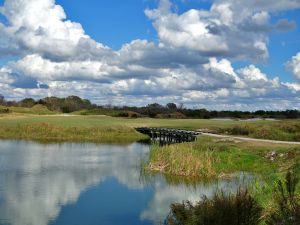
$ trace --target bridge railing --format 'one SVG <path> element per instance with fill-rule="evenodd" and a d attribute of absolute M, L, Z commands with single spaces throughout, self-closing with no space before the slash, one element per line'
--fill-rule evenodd
<path fill-rule="evenodd" d="M 191 142 L 196 141 L 198 137 L 201 133 L 199 132 L 184 130 L 179 129 L 163 128 L 154 128 L 144 127 L 140 127 L 138 128 L 134 128 L 139 132 L 149 136 L 153 141 L 157 141 L 161 144 L 170 144 L 174 143 Z"/>

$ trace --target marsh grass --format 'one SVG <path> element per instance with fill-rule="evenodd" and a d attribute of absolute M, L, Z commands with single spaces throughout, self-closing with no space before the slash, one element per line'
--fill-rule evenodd
<path fill-rule="evenodd" d="M 285 174 L 293 167 L 298 168 L 293 173 L 299 175 L 299 169 L 297 166 L 300 160 L 300 146 L 290 146 L 275 144 L 270 144 L 255 142 L 237 142 L 226 139 L 215 139 L 207 137 L 202 137 L 193 143 L 184 143 L 161 147 L 155 146 L 151 149 L 149 163 L 144 167 L 148 170 L 161 172 L 169 176 L 183 177 L 187 178 L 205 180 L 222 178 L 223 179 L 233 179 L 238 172 L 246 172 L 256 177 L 247 185 L 249 191 L 259 204 L 264 210 L 262 217 L 267 219 L 272 214 L 276 220 L 276 213 L 281 212 L 284 208 L 291 214 L 288 204 L 283 205 L 281 210 L 278 202 L 284 202 L 288 201 L 275 197 L 274 193 L 278 193 L 278 187 L 285 191 L 275 196 L 291 196 L 288 190 L 295 190 L 291 193 L 300 193 L 300 186 L 291 185 L 297 181 L 289 178 L 284 179 Z M 189 219 L 189 223 L 177 223 L 180 224 L 198 224 L 192 223 Z M 180 205 L 182 207 L 190 209 L 188 205 Z M 267 225 L 279 225 L 280 223 L 270 223 Z M 276 181 L 282 180 L 281 185 Z M 275 156 L 270 158 L 270 153 Z M 290 184 L 285 187 L 282 184 Z M 280 210 L 274 212 L 277 207 Z M 284 225 L 291 225 L 286 223 L 281 223 Z M 211 224 L 209 223 L 198 223 L 201 224 Z M 221 223 L 210 223 L 213 224 L 223 224 Z M 232 223 L 222 223 L 226 225 Z M 265 220 L 262 224 L 266 225 Z"/>
<path fill-rule="evenodd" d="M 284 181 L 280 180 L 276 182 L 275 191 L 275 206 L 270 214 L 267 219 L 266 222 L 267 225 L 300 225 L 300 204 L 299 193 L 297 196 L 297 187 L 299 182 L 299 178 L 295 170 L 287 173 Z"/>
<path fill-rule="evenodd" d="M 271 207 L 266 207 L 259 198 L 260 194 L 256 193 L 261 190 L 254 191 L 248 187 L 242 189 L 240 188 L 235 194 L 233 193 L 226 194 L 221 190 L 216 192 L 214 196 L 209 199 L 205 196 L 202 197 L 202 200 L 194 204 L 190 202 L 176 203 L 171 204 L 170 208 L 170 212 L 164 224 L 171 225 L 228 225 L 226 224 L 235 225 L 300 225 L 300 202 L 298 185 L 299 183 L 299 175 L 297 171 L 298 169 L 293 168 L 288 171 L 283 179 L 279 179 L 275 181 L 275 185 L 271 188 L 273 193 L 268 197 L 272 204 Z"/>
<path fill-rule="evenodd" d="M 255 199 L 250 194 L 247 190 L 239 189 L 236 194 L 226 194 L 221 191 L 216 193 L 213 198 L 209 199 L 205 196 L 195 205 L 188 201 L 181 204 L 172 204 L 170 208 L 171 208 L 171 212 L 167 219 L 165 224 L 170 225 L 230 225 L 258 225 L 261 221 L 261 214 L 263 209 Z"/>
<path fill-rule="evenodd" d="M 197 145 L 197 143 L 191 143 L 179 144 L 167 146 L 159 147 L 158 145 L 152 146 L 150 154 L 150 162 L 147 167 L 148 170 L 156 171 L 179 176 L 194 177 L 202 177 L 202 178 L 215 176 L 216 172 L 213 165 L 219 162 L 219 157 L 214 157 L 216 151 L 223 148 L 218 148 L 220 147 L 208 142 L 204 143 L 203 141 L 203 145 Z"/>
<path fill-rule="evenodd" d="M 132 128 L 124 126 L 108 126 L 110 127 L 102 126 L 86 127 L 82 126 L 78 127 L 73 127 L 43 123 L 37 123 L 33 124 L 19 124 L 15 126 L 0 126 L 0 139 L 15 139 L 34 140 L 42 142 L 52 142 L 56 141 L 63 142 L 61 141 L 84 142 L 109 143 L 129 143 L 140 140 L 149 138 L 137 132 Z"/>
<path fill-rule="evenodd" d="M 295 164 L 299 157 L 300 147 L 277 145 L 269 145 L 257 143 L 249 143 L 241 142 L 237 143 L 230 140 L 213 139 L 208 137 L 201 137 L 195 142 L 178 144 L 160 147 L 156 145 L 151 148 L 149 161 L 146 167 L 147 170 L 161 172 L 170 175 L 198 178 L 207 178 L 230 177 L 233 173 L 240 172 L 248 172 L 258 174 L 271 181 L 288 170 L 291 165 Z M 277 156 L 273 161 L 265 156 L 271 151 L 275 151 Z"/>

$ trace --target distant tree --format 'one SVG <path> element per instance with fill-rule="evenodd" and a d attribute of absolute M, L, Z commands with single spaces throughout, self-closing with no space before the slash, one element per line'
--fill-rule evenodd
<path fill-rule="evenodd" d="M 163 113 L 165 110 L 164 106 L 161 105 L 157 103 L 152 103 L 154 104 L 148 104 L 146 107 L 146 114 L 150 117 L 154 118 L 155 117 L 159 114 Z"/>
<path fill-rule="evenodd" d="M 163 108 L 163 106 L 157 103 L 151 103 L 153 104 L 148 104 L 147 107 L 150 108 Z"/>
<path fill-rule="evenodd" d="M 5 101 L 5 99 L 3 95 L 1 93 L 0 96 L 0 105 L 4 105 Z"/>
<path fill-rule="evenodd" d="M 254 113 L 254 114 L 261 117 L 266 115 L 267 112 L 263 110 L 259 110 L 255 112 Z"/>
<path fill-rule="evenodd" d="M 169 109 L 172 110 L 176 110 L 177 109 L 177 105 L 174 103 L 169 103 L 165 106 Z"/>
<path fill-rule="evenodd" d="M 70 96 L 66 98 L 50 97 L 49 97 L 39 100 L 39 103 L 47 106 L 48 109 L 52 111 L 58 111 L 66 113 L 68 113 L 85 109 L 94 109 L 98 107 L 97 105 L 93 105 L 89 100 L 85 99 L 81 99 L 80 97 L 76 96 Z"/>
<path fill-rule="evenodd" d="M 199 116 L 200 118 L 209 119 L 211 116 L 209 111 L 205 109 L 200 109 L 199 112 Z"/>
<path fill-rule="evenodd" d="M 61 107 L 63 106 L 63 102 L 64 100 L 60 98 L 56 97 L 49 97 L 39 100 L 39 103 L 47 106 L 48 109 L 52 111 L 61 111 Z"/>
<path fill-rule="evenodd" d="M 85 109 L 89 109 L 92 108 L 92 105 L 90 101 L 85 99 L 81 99 L 80 97 L 76 96 L 68 96 L 64 101 L 62 109 L 63 112 L 68 113 Z"/>
<path fill-rule="evenodd" d="M 17 106 L 17 102 L 15 101 L 5 101 L 5 105 L 9 107 L 13 106 Z"/>
<path fill-rule="evenodd" d="M 285 114 L 286 114 L 286 117 L 290 119 L 294 119 L 298 117 L 299 116 L 299 112 L 296 110 L 287 110 Z"/>
<path fill-rule="evenodd" d="M 178 109 L 183 110 L 184 108 L 184 104 L 182 103 L 180 103 Z"/>
<path fill-rule="evenodd" d="M 30 98 L 26 98 L 18 102 L 18 105 L 22 107 L 26 107 L 29 108 L 33 107 L 36 103 L 34 99 Z"/>

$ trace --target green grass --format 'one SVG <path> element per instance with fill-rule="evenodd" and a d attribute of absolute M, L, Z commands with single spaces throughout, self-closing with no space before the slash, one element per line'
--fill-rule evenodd
<path fill-rule="evenodd" d="M 76 127 L 69 126 L 55 125 L 47 123 L 35 123 L 30 125 L 26 124 L 20 124 L 13 126 L 0 126 L 0 139 L 13 139 L 34 140 L 42 142 L 61 142 L 65 141 L 78 142 L 84 142 L 107 143 L 130 143 L 149 138 L 137 132 L 132 128 L 124 126 L 100 126 L 86 127 L 74 126 Z"/>
<path fill-rule="evenodd" d="M 275 122 L 267 124 L 259 123 L 261 124 L 242 124 L 236 125 L 232 127 L 219 128 L 218 132 L 220 133 L 224 133 L 234 135 L 238 135 L 247 136 L 255 138 L 264 139 L 278 140 L 287 141 L 300 141 L 300 121 L 298 120 L 284 120 L 286 121 Z"/>
<path fill-rule="evenodd" d="M 184 143 L 161 147 L 157 146 L 153 146 L 150 155 L 149 165 L 147 165 L 147 169 L 155 171 L 159 171 L 171 175 L 204 178 L 215 178 L 225 176 L 225 177 L 236 172 L 241 171 L 260 174 L 264 177 L 272 179 L 277 176 L 286 172 L 289 166 L 293 165 L 296 161 L 300 159 L 300 147 L 282 145 L 255 143 L 241 142 L 237 143 L 226 139 L 214 139 L 207 137 L 201 137 L 196 142 L 190 143 Z M 274 160 L 267 158 L 268 154 L 273 151 L 277 152 Z"/>
<path fill-rule="evenodd" d="M 77 115 L 72 115 L 66 114 L 46 116 L 28 115 L 17 114 L 8 118 L 4 118 L 4 121 L 0 121 L 0 125 L 3 124 L 15 124 L 17 123 L 28 124 L 36 122 L 41 122 L 57 124 L 61 124 L 69 126 L 78 125 L 85 126 L 104 125 L 125 125 L 131 127 L 141 127 L 145 126 L 150 127 L 157 127 L 176 128 L 192 130 L 196 130 L 202 128 L 207 128 L 213 130 L 217 130 L 220 128 L 228 128 L 239 125 L 243 124 L 266 125 L 271 125 L 277 123 L 273 121 L 260 121 L 252 122 L 230 121 L 222 121 L 202 119 L 163 119 L 141 118 L 133 119 L 123 118 L 119 118 L 97 115 L 83 116 Z M 300 120 L 295 120 L 295 122 L 300 123 Z"/>

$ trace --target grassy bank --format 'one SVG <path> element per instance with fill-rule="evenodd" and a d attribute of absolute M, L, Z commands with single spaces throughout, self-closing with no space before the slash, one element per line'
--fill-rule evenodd
<path fill-rule="evenodd" d="M 258 179 L 253 181 L 251 187 L 255 197 L 264 208 L 266 212 L 274 210 L 274 182 L 278 180 L 282 180 L 287 172 L 292 168 L 299 164 L 300 160 L 300 146 L 293 146 L 273 144 L 269 144 L 254 142 L 238 142 L 226 139 L 214 139 L 207 137 L 202 137 L 194 143 L 184 143 L 161 147 L 157 146 L 153 146 L 150 152 L 149 160 L 145 167 L 146 171 L 158 172 L 163 173 L 168 177 L 175 176 L 189 180 L 194 180 L 197 178 L 203 180 L 209 180 L 218 178 L 229 179 L 233 178 L 237 172 L 246 172 L 253 175 Z M 295 192 L 300 193 L 300 186 Z M 297 176 L 300 176 L 298 169 Z"/>
<path fill-rule="evenodd" d="M 33 140 L 43 142 L 62 142 L 66 141 L 79 142 L 110 143 L 130 143 L 141 140 L 147 139 L 147 137 L 137 132 L 132 128 L 124 126 L 95 126 L 91 127 L 77 126 L 69 126 L 57 125 L 46 123 L 36 123 L 32 124 L 26 124 L 8 125 L 4 125 L 0 126 L 0 139 L 12 139 Z"/>
<path fill-rule="evenodd" d="M 235 172 L 242 171 L 260 174 L 270 179 L 286 172 L 288 168 L 300 160 L 300 146 L 292 146 L 247 142 L 235 142 L 231 140 L 221 139 L 214 139 L 207 137 L 202 137 L 193 143 L 184 143 L 161 147 L 157 146 L 153 146 L 150 154 L 150 158 L 147 170 L 158 171 L 172 175 L 189 177 L 210 178 L 225 177 Z"/>
<path fill-rule="evenodd" d="M 299 216 L 300 197 L 300 186 L 295 184 L 299 177 L 300 146 L 293 146 L 258 143 L 238 142 L 226 139 L 214 139 L 207 137 L 202 137 L 197 142 L 177 144 L 161 147 L 155 146 L 151 149 L 149 161 L 145 169 L 149 171 L 161 172 L 169 176 L 177 176 L 192 179 L 197 178 L 208 179 L 221 178 L 230 179 L 238 172 L 248 172 L 256 177 L 248 186 L 249 195 L 243 199 L 247 201 L 240 205 L 241 195 L 224 195 L 218 191 L 212 200 L 204 198 L 195 205 L 189 202 L 179 203 L 171 205 L 172 216 L 169 224 L 173 224 L 172 217 L 184 224 L 224 224 L 224 220 L 226 224 L 240 224 L 235 222 L 240 219 L 240 215 L 245 216 L 247 210 L 241 209 L 241 207 L 248 207 L 248 209 L 253 209 L 253 205 L 246 205 L 250 201 L 260 208 L 256 223 L 251 222 L 242 224 L 258 224 L 262 225 L 271 224 L 299 224 L 297 223 L 272 223 L 274 222 L 285 221 L 293 216 Z M 293 171 L 295 175 L 295 179 L 289 182 L 285 178 L 289 171 Z M 291 205 L 290 199 L 296 204 L 296 214 L 293 210 L 295 205 Z M 194 222 L 203 220 L 207 222 Z M 247 220 L 252 217 L 247 217 L 246 222 Z"/>

